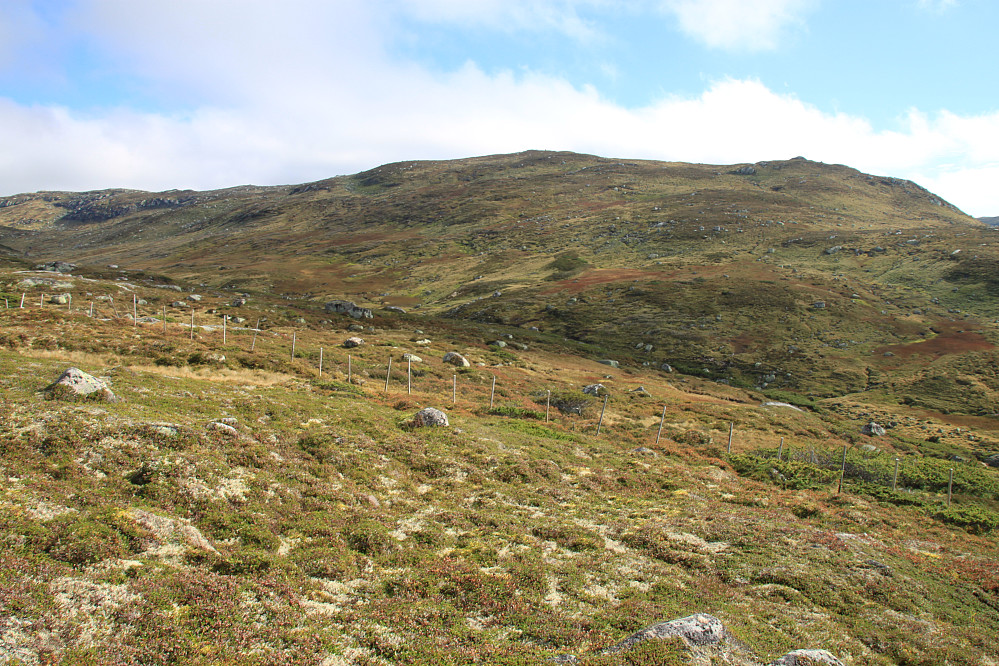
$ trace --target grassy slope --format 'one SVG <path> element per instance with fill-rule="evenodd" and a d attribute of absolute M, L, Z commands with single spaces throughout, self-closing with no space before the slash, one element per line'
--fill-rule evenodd
<path fill-rule="evenodd" d="M 0 601 L 4 649 L 10 654 L 73 663 L 146 663 L 151 656 L 180 663 L 542 663 L 556 653 L 575 653 L 594 664 L 687 663 L 684 650 L 672 644 L 611 657 L 593 653 L 654 622 L 699 612 L 716 614 L 761 662 L 798 647 L 826 648 L 851 664 L 982 664 L 999 650 L 994 538 L 940 522 L 941 489 L 880 496 L 852 479 L 841 496 L 827 479 L 797 490 L 794 464 L 777 465 L 789 480 L 775 486 L 771 467 L 725 453 L 729 422 L 736 424 L 735 454 L 771 449 L 784 437 L 789 450 L 834 456 L 844 443 L 857 463 L 889 465 L 895 454 L 905 460 L 903 485 L 958 467 L 958 506 L 995 511 L 999 476 L 973 463 L 934 462 L 956 452 L 968 459 L 999 447 L 994 420 L 952 423 L 908 405 L 883 413 L 847 398 L 827 401 L 806 412 L 762 406 L 759 392 L 639 367 L 614 370 L 577 354 L 572 342 L 511 328 L 406 316 L 368 321 L 367 345 L 351 352 L 351 384 L 346 383 L 345 319 L 332 320 L 307 302 L 256 299 L 240 310 L 225 307 L 225 293 L 207 289 L 196 321 L 215 324 L 206 307 L 269 319 L 256 340 L 248 330 L 198 330 L 191 341 L 186 313 L 172 314 L 169 327 L 91 318 L 53 306 L 4 310 L 0 357 L 0 473 L 6 481 L 0 506 L 4 544 Z M 599 380 L 613 391 L 600 437 L 595 436 L 596 404 L 583 417 L 555 415 L 553 422 L 510 416 L 545 409 L 529 396 L 539 390 L 573 390 Z M 37 392 L 70 364 L 108 378 L 121 403 L 46 402 Z M 77 308 L 94 298 L 98 315 L 111 316 L 107 294 L 122 304 L 132 287 L 124 282 L 72 280 Z M 411 431 L 405 424 L 422 404 L 446 408 L 453 428 Z M 438 359 L 453 348 L 482 364 L 460 372 L 458 406 L 449 407 L 453 371 Z M 898 421 L 886 438 L 861 437 L 858 426 L 872 418 Z M 407 394 L 402 352 L 421 354 L 414 394 Z M 138 286 L 150 313 L 177 293 Z M 238 437 L 230 439 L 205 427 L 219 417 L 235 417 Z M 531 350 L 489 348 L 483 342 L 509 332 Z M 498 377 L 497 414 L 487 413 L 492 377 Z M 413 343 L 417 324 L 432 341 L 430 348 Z M 391 354 L 396 372 L 384 392 L 384 370 Z M 203 363 L 208 351 L 225 352 L 226 362 Z M 655 444 L 662 405 L 666 405 L 664 437 Z M 8 274 L 6 292 L 13 293 L 23 274 Z M 324 346 L 324 377 L 318 377 L 318 347 Z M 871 442 L 884 454 L 861 453 Z M 652 397 L 628 392 L 641 384 Z"/>

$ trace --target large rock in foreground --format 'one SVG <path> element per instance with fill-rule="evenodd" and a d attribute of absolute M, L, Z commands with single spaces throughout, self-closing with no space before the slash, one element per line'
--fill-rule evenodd
<path fill-rule="evenodd" d="M 103 381 L 75 367 L 71 367 L 66 370 L 56 381 L 43 390 L 52 399 L 84 399 L 111 402 L 116 402 L 117 398 Z"/>
<path fill-rule="evenodd" d="M 470 363 L 464 356 L 457 352 L 452 351 L 447 353 L 443 358 L 443 362 L 449 364 L 459 367 L 470 367 Z"/>
<path fill-rule="evenodd" d="M 417 412 L 413 420 L 414 427 L 443 426 L 449 426 L 449 422 L 445 413 L 435 408 L 425 408 Z"/>

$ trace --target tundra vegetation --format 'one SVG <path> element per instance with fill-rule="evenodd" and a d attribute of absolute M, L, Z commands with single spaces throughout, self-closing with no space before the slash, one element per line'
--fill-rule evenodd
<path fill-rule="evenodd" d="M 826 650 L 846 664 L 994 664 L 999 626 L 999 459 L 993 233 L 915 185 L 803 160 L 756 164 L 752 174 L 724 167 L 617 161 L 560 153 L 529 153 L 453 162 L 410 163 L 301 186 L 159 196 L 130 192 L 19 195 L 0 214 L 0 663 L 497 664 L 589 663 L 598 664 L 770 663 L 797 649 Z M 705 647 L 666 632 L 661 639 L 627 643 L 628 636 L 661 622 L 704 615 L 725 625 L 725 645 Z M 71 366 L 95 376 L 108 388 L 86 397 L 47 388 Z M 421 427 L 415 417 L 426 406 L 444 411 L 450 425 Z M 334 300 L 351 300 L 370 317 L 325 309 Z M 35 268 L 58 258 L 78 265 L 64 272 Z M 462 354 L 469 367 L 443 362 L 448 351 Z"/>

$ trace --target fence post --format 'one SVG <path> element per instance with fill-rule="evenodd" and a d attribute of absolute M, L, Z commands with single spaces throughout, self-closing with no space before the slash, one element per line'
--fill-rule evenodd
<path fill-rule="evenodd" d="M 162 310 L 162 330 L 165 335 L 166 332 L 166 306 L 164 303 Z"/>
<path fill-rule="evenodd" d="M 323 348 L 321 345 L 320 349 L 319 368 L 319 375 L 320 379 L 322 377 L 323 363 Z"/>
<path fill-rule="evenodd" d="M 609 395 L 605 395 L 605 399 L 602 408 L 598 424 L 596 435 L 599 436 L 601 430 L 602 424 L 603 419 L 609 397 Z"/>
<path fill-rule="evenodd" d="M 727 451 L 730 454 L 732 450 L 733 437 L 734 433 L 734 422 L 730 422 L 730 428 L 728 440 Z"/>
<path fill-rule="evenodd" d="M 784 445 L 784 437 L 781 437 L 779 449 L 778 454 L 778 459 L 777 457 L 778 462 L 781 461 L 782 457 L 782 453 Z"/>
<path fill-rule="evenodd" d="M 40 295 L 40 298 L 39 303 L 40 307 L 43 307 L 43 302 L 45 294 L 44 293 Z"/>
<path fill-rule="evenodd" d="M 23 309 L 24 307 L 24 302 L 26 294 L 26 292 L 24 292 L 23 291 L 22 296 L 20 303 L 20 309 Z"/>
<path fill-rule="evenodd" d="M 452 406 L 455 407 L 456 405 L 456 383 L 457 375 L 455 374 L 453 375 L 452 398 Z"/>
<path fill-rule="evenodd" d="M 90 311 L 89 315 L 92 319 L 94 315 L 94 303 L 95 302 L 91 301 L 90 306 Z"/>
<path fill-rule="evenodd" d="M 662 431 L 664 426 L 665 417 L 667 408 L 667 405 L 664 405 L 659 428 L 658 429 L 655 445 L 659 445 L 660 440 Z"/>
<path fill-rule="evenodd" d="M 546 407 L 545 422 L 548 423 L 550 419 L 549 418 L 550 413 L 551 397 L 551 390 L 547 390 Z"/>
<path fill-rule="evenodd" d="M 226 344 L 227 340 L 227 314 L 223 314 L 223 344 Z"/>
<path fill-rule="evenodd" d="M 897 487 L 897 483 L 899 467 L 899 458 L 895 458 L 894 472 L 892 486 L 892 491 L 896 491 Z"/>
<path fill-rule="evenodd" d="M 411 366 L 411 358 L 407 358 L 407 393 L 410 394 L 412 393 L 412 384 L 411 377 L 412 379 Z"/>
<path fill-rule="evenodd" d="M 133 328 L 137 328 L 137 295 L 133 292 Z"/>
<path fill-rule="evenodd" d="M 351 383 L 352 368 L 351 365 L 351 355 L 348 355 L 348 367 L 347 380 L 348 384 Z"/>
<path fill-rule="evenodd" d="M 297 342 L 297 331 L 293 331 L 293 341 L 291 353 L 291 360 L 293 361 L 294 360 Z"/>
<path fill-rule="evenodd" d="M 67 311 L 71 313 L 72 311 L 72 294 L 68 295 L 67 307 Z"/>
<path fill-rule="evenodd" d="M 496 381 L 496 377 L 497 376 L 493 375 L 492 380 L 492 387 L 491 392 L 489 409 L 493 410 Z"/>
<path fill-rule="evenodd" d="M 392 359 L 390 355 L 388 363 L 388 368 L 386 376 L 385 385 L 385 391 L 389 390 L 388 389 L 391 372 L 391 367 Z"/>
<path fill-rule="evenodd" d="M 841 472 L 837 494 L 841 494 L 842 490 L 845 474 L 847 447 L 848 446 L 844 445 L 843 450 L 842 460 L 841 467 Z"/>
<path fill-rule="evenodd" d="M 259 326 L 260 318 L 258 317 L 254 331 L 253 337 L 251 343 L 251 347 L 250 351 L 253 352 L 255 347 L 255 342 L 257 335 L 259 331 Z"/>
<path fill-rule="evenodd" d="M 954 468 L 950 468 L 949 472 L 948 491 L 947 502 L 948 508 L 951 504 L 952 496 L 952 488 L 954 472 Z"/>

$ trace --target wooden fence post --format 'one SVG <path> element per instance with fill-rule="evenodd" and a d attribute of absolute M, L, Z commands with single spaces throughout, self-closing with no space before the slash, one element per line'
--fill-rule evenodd
<path fill-rule="evenodd" d="M 319 368 L 319 375 L 320 379 L 322 377 L 323 365 L 323 348 L 321 345 L 320 349 Z"/>
<path fill-rule="evenodd" d="M 297 331 L 293 331 L 293 343 L 291 353 L 291 359 L 293 362 L 295 355 L 297 339 Z"/>
<path fill-rule="evenodd" d="M 547 390 L 546 406 L 545 421 L 547 423 L 549 422 L 549 418 L 551 401 L 551 390 Z"/>
<path fill-rule="evenodd" d="M 455 374 L 453 375 L 452 390 L 452 407 L 456 406 L 456 383 L 457 375 Z"/>
<path fill-rule="evenodd" d="M 609 395 L 605 395 L 605 399 L 602 408 L 600 416 L 596 433 L 597 437 L 600 434 L 605 411 L 609 397 Z"/>
<path fill-rule="evenodd" d="M 843 451 L 841 467 L 841 473 L 838 487 L 837 494 L 841 494 L 845 475 L 846 462 L 847 448 L 844 444 Z"/>
<path fill-rule="evenodd" d="M 386 376 L 385 387 L 385 391 L 389 390 L 388 389 L 390 376 L 391 374 L 391 365 L 392 359 L 390 355 L 388 363 L 388 368 Z"/>
<path fill-rule="evenodd" d="M 492 380 L 492 386 L 490 399 L 490 403 L 489 407 L 490 411 L 493 409 L 496 381 L 496 377 L 497 376 L 493 375 Z"/>
<path fill-rule="evenodd" d="M 667 405 L 664 405 L 660 424 L 658 430 L 655 444 L 658 445 L 660 441 L 661 435 L 664 425 L 665 417 L 667 409 Z"/>
<path fill-rule="evenodd" d="M 412 394 L 412 387 L 411 358 L 407 358 L 407 390 L 408 394 Z"/>
<path fill-rule="evenodd" d="M 727 451 L 730 454 L 732 450 L 733 437 L 734 433 L 734 422 L 730 422 L 730 428 L 728 440 Z"/>
<path fill-rule="evenodd" d="M 351 355 L 348 355 L 348 375 L 347 379 L 348 383 L 351 383 L 352 368 L 351 365 L 352 362 Z"/>
<path fill-rule="evenodd" d="M 781 462 L 784 443 L 784 437 L 781 437 L 780 444 L 778 452 L 778 456 L 777 460 Z"/>
<path fill-rule="evenodd" d="M 954 473 L 954 469 L 950 467 L 949 474 L 948 488 L 947 503 L 948 507 L 951 506 L 952 496 L 952 489 Z"/>
<path fill-rule="evenodd" d="M 133 293 L 133 328 L 137 328 L 137 297 L 135 293 Z"/>
<path fill-rule="evenodd" d="M 165 335 L 166 332 L 166 306 L 164 303 L 162 310 L 162 330 Z"/>
<path fill-rule="evenodd" d="M 24 292 L 23 291 L 22 296 L 20 303 L 20 309 L 23 309 L 24 307 L 24 301 L 26 296 L 26 292 Z"/>
<path fill-rule="evenodd" d="M 251 343 L 251 347 L 250 351 L 253 352 L 255 347 L 255 342 L 257 335 L 259 331 L 259 326 L 260 318 L 258 317 L 254 331 L 253 337 Z"/>
<path fill-rule="evenodd" d="M 897 487 L 898 474 L 899 468 L 899 458 L 896 457 L 895 460 L 894 472 L 892 486 L 892 491 L 896 491 Z"/>
<path fill-rule="evenodd" d="M 195 320 L 195 312 L 192 307 L 191 316 L 190 338 L 192 342 L 194 338 Z"/>

